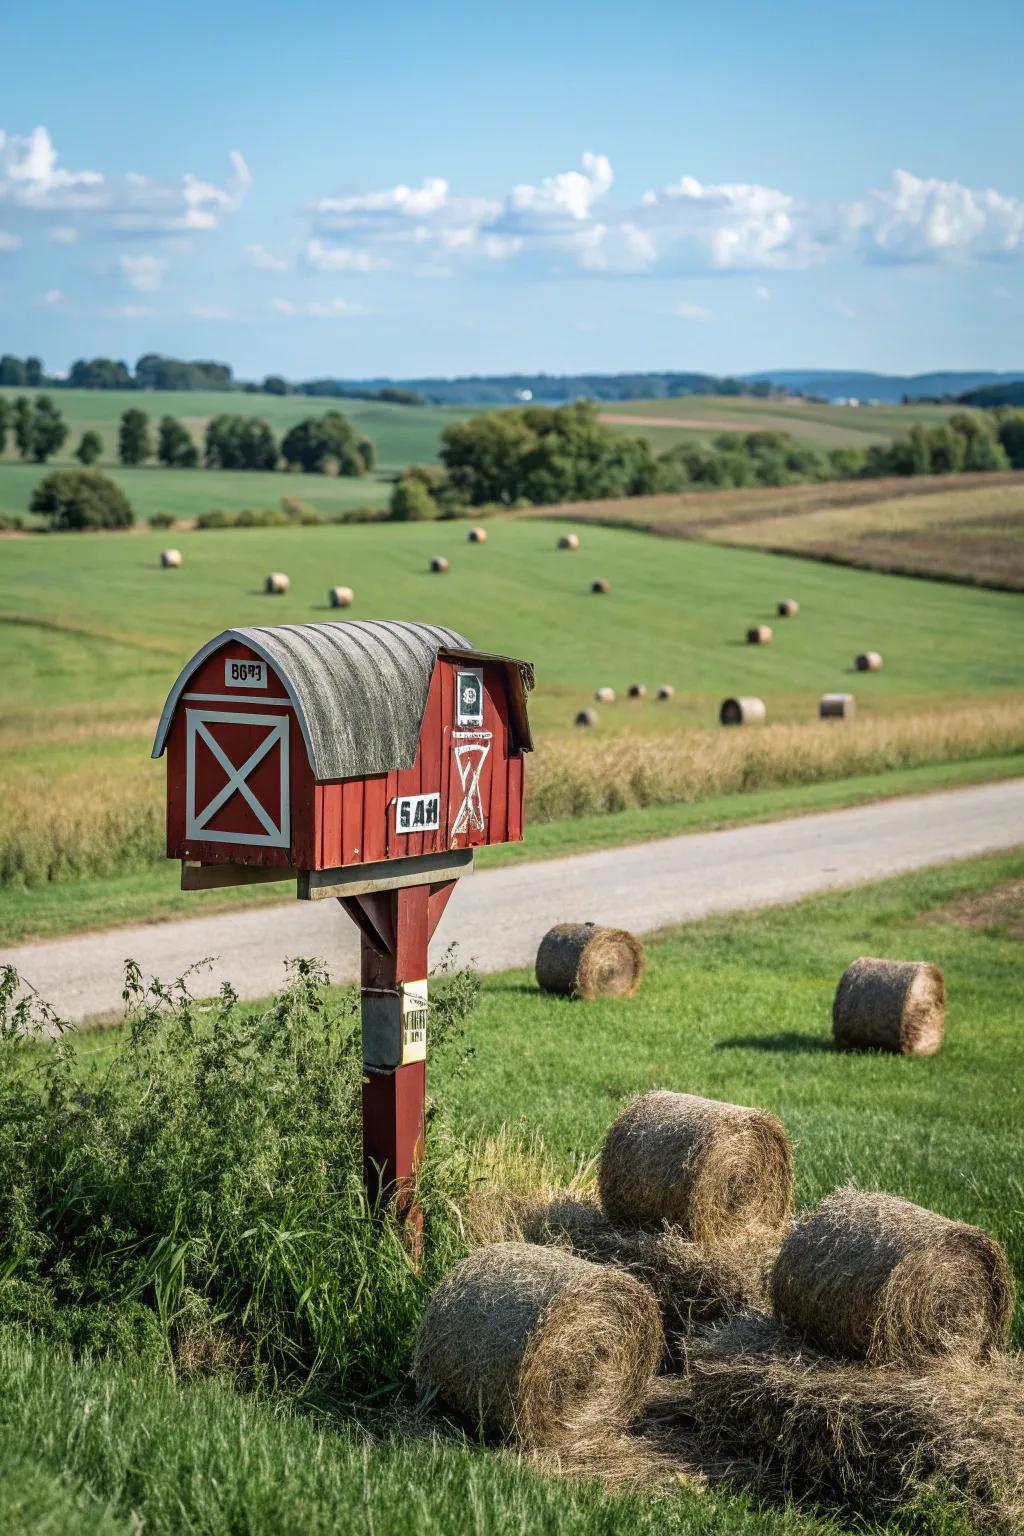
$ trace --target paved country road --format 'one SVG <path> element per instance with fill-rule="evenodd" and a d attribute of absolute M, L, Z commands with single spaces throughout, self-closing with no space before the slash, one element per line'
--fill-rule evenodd
<path fill-rule="evenodd" d="M 1024 842 L 1024 778 L 751 826 L 693 835 L 483 872 L 460 881 L 432 944 L 434 959 L 454 940 L 461 958 L 488 972 L 532 964 L 540 938 L 555 921 L 592 921 L 627 927 L 639 933 L 714 913 L 788 902 L 812 894 Z M 262 997 L 280 986 L 286 956 L 321 956 L 337 981 L 358 975 L 357 930 L 333 900 L 311 903 L 292 900 L 282 905 L 28 944 L 0 952 L 64 1017 L 74 1020 L 119 1009 L 123 958 L 134 957 L 146 973 L 172 980 L 199 958 L 214 957 L 207 993 L 229 979 L 243 998 Z"/>

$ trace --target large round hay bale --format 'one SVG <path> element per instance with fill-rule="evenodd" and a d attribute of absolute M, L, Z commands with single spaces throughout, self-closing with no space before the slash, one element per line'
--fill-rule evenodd
<path fill-rule="evenodd" d="M 819 704 L 819 716 L 823 719 L 849 719 L 853 717 L 855 712 L 855 700 L 853 695 L 848 693 L 829 693 L 822 695 Z"/>
<path fill-rule="evenodd" d="M 855 663 L 857 670 L 862 672 L 875 671 L 881 669 L 883 662 L 882 654 L 872 651 L 857 654 Z"/>
<path fill-rule="evenodd" d="M 607 686 L 597 688 L 595 692 L 595 699 L 598 703 L 607 704 L 611 704 L 615 702 L 616 698 L 615 690 Z"/>
<path fill-rule="evenodd" d="M 863 956 L 851 963 L 841 978 L 833 1002 L 833 1042 L 839 1050 L 883 1050 L 905 1055 L 931 1055 L 938 1051 L 944 1039 L 945 987 L 941 969 L 925 961 L 896 961 Z"/>
<path fill-rule="evenodd" d="M 760 698 L 752 696 L 742 696 L 725 699 L 720 708 L 719 717 L 721 725 L 740 725 L 764 721 L 766 717 L 766 705 Z"/>
<path fill-rule="evenodd" d="M 329 589 L 329 605 L 334 608 L 346 608 L 352 605 L 354 598 L 354 593 L 352 589 L 346 586 L 336 586 Z"/>
<path fill-rule="evenodd" d="M 180 551 L 176 549 L 166 549 L 161 552 L 160 559 L 161 567 L 165 569 L 175 569 L 181 567 L 182 563 L 182 556 Z"/>
<path fill-rule="evenodd" d="M 538 949 L 535 968 L 537 983 L 541 990 L 566 996 L 591 1000 L 600 997 L 628 997 L 634 994 L 639 986 L 644 966 L 644 953 L 642 944 L 630 933 L 589 923 L 577 924 L 558 924 L 546 933 Z"/>
<path fill-rule="evenodd" d="M 771 643 L 773 636 L 773 629 L 767 625 L 757 625 L 748 629 L 746 633 L 747 644 L 764 645 Z"/>
<path fill-rule="evenodd" d="M 574 720 L 574 726 L 588 728 L 597 726 L 599 719 L 598 712 L 592 708 L 587 708 L 578 712 Z"/>
<path fill-rule="evenodd" d="M 674 696 L 674 689 L 672 685 L 660 685 L 657 691 L 657 699 L 660 701 L 670 701 Z"/>
<path fill-rule="evenodd" d="M 487 530 L 479 526 L 469 528 L 467 535 L 467 542 L 475 544 L 482 544 L 486 542 L 488 537 Z"/>
<path fill-rule="evenodd" d="M 1001 1245 L 981 1230 L 947 1218 L 895 1196 L 844 1188 L 830 1195 L 785 1238 L 771 1274 L 772 1307 L 778 1320 L 806 1335 L 832 1354 L 881 1364 L 914 1363 L 944 1355 L 983 1360 L 1006 1344 L 1015 1301 L 1011 1272 Z"/>
<path fill-rule="evenodd" d="M 647 690 L 646 685 L 639 683 L 634 683 L 629 686 L 627 695 L 631 698 L 640 700 L 646 697 Z"/>
<path fill-rule="evenodd" d="M 286 574 L 279 572 L 270 572 L 265 579 L 265 590 L 267 594 L 282 595 L 288 592 L 290 585 L 290 579 Z"/>
<path fill-rule="evenodd" d="M 413 1372 L 419 1393 L 433 1392 L 475 1426 L 530 1448 L 556 1448 L 622 1431 L 643 1409 L 649 1383 L 663 1351 L 659 1305 L 647 1287 L 627 1273 L 590 1263 L 565 1250 L 518 1243 L 500 1243 L 476 1249 L 451 1272 L 428 1303 L 417 1334 Z"/>
<path fill-rule="evenodd" d="M 799 611 L 799 603 L 793 599 L 785 599 L 779 601 L 777 605 L 777 614 L 781 617 L 789 617 L 796 616 Z"/>
<path fill-rule="evenodd" d="M 557 546 L 559 550 L 578 550 L 580 543 L 579 537 L 574 533 L 569 533 L 559 537 Z"/>
<path fill-rule="evenodd" d="M 612 1223 L 643 1226 L 670 1223 L 695 1242 L 709 1245 L 782 1228 L 792 1209 L 793 1173 L 791 1148 L 780 1121 L 764 1111 L 723 1103 L 694 1095 L 659 1090 L 642 1095 L 624 1108 L 609 1130 L 601 1153 L 598 1181 L 601 1204 Z"/>
<path fill-rule="evenodd" d="M 448 571 L 449 565 L 447 558 L 440 556 L 433 556 L 430 561 L 430 570 L 434 573 L 443 573 Z"/>
<path fill-rule="evenodd" d="M 594 594 L 606 594 L 610 593 L 610 584 L 605 578 L 597 578 L 592 581 L 591 586 L 591 592 Z"/>

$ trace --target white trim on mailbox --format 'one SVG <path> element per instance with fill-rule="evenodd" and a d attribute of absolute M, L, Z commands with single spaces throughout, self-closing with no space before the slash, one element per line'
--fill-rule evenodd
<path fill-rule="evenodd" d="M 186 839 L 267 847 L 288 847 L 290 843 L 289 756 L 289 715 L 186 709 Z M 233 764 L 205 726 L 224 723 L 269 727 L 268 734 L 242 765 Z M 280 798 L 278 823 L 262 804 L 247 782 L 249 776 L 276 744 L 280 749 Z M 227 782 L 201 811 L 196 811 L 196 739 L 199 735 L 226 774 Z M 236 791 L 241 795 L 265 830 L 265 834 L 215 831 L 206 825 Z"/>

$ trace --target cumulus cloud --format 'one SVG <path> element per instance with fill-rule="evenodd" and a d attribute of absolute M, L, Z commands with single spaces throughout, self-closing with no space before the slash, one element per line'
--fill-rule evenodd
<path fill-rule="evenodd" d="M 131 287 L 141 292 L 154 292 L 162 287 L 167 264 L 167 260 L 148 254 L 141 255 L 122 255 L 119 259 L 119 266 L 126 280 Z"/>
<path fill-rule="evenodd" d="M 516 186 L 508 197 L 506 212 L 509 220 L 528 228 L 537 223 L 546 228 L 563 220 L 581 222 L 589 218 L 594 205 L 610 191 L 614 180 L 611 164 L 606 156 L 588 151 L 582 155 L 582 168 L 545 177 L 538 185 L 524 183 Z"/>
<path fill-rule="evenodd" d="M 330 245 L 317 238 L 312 238 L 306 246 L 305 259 L 309 266 L 320 272 L 354 271 L 361 272 L 371 272 L 385 269 L 391 265 L 390 261 L 369 251 L 349 246 Z"/>
<path fill-rule="evenodd" d="M 863 199 L 847 206 L 844 211 L 845 224 L 857 248 L 870 260 L 898 262 L 961 262 L 1011 257 L 1024 251 L 1024 202 L 991 189 L 972 189 L 954 181 L 919 177 L 905 170 L 897 170 L 888 189 L 872 189 Z"/>
<path fill-rule="evenodd" d="M 287 271 L 290 264 L 286 257 L 276 255 L 260 244 L 248 244 L 245 248 L 245 254 L 250 265 L 259 270 L 269 271 L 279 273 Z"/>
<path fill-rule="evenodd" d="M 328 319 L 353 317 L 365 313 L 364 308 L 338 297 L 325 301 L 310 301 L 299 303 L 283 298 L 271 299 L 271 307 L 279 314 L 290 317 Z"/>
<path fill-rule="evenodd" d="M 187 172 L 176 182 L 162 182 L 132 171 L 108 175 L 92 169 L 72 170 L 60 164 L 58 152 L 46 127 L 38 126 L 24 137 L 0 131 L 0 202 L 25 220 L 34 215 L 73 214 L 79 223 L 85 222 L 110 234 L 175 234 L 213 230 L 240 207 L 253 179 L 240 151 L 229 153 L 229 172 L 222 184 L 212 183 Z"/>

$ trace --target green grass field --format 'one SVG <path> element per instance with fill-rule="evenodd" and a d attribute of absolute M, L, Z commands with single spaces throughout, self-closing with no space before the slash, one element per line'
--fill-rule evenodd
<path fill-rule="evenodd" d="M 688 925 L 648 945 L 649 969 L 637 998 L 582 1005 L 540 995 L 525 970 L 487 979 L 468 1035 L 476 1053 L 465 1076 L 432 1071 L 431 1089 L 480 1148 L 497 1138 L 525 1147 L 528 1166 L 541 1161 L 565 1181 L 590 1164 L 621 1102 L 637 1090 L 666 1087 L 764 1107 L 779 1115 L 796 1144 L 797 1206 L 805 1208 L 842 1182 L 885 1189 L 986 1229 L 1004 1243 L 1018 1279 L 1024 1276 L 1024 1194 L 1017 1087 L 1024 1061 L 1017 1019 L 1021 1000 L 1019 960 L 1021 853 L 936 868 L 784 909 Z M 426 1438 L 428 1423 L 400 1412 L 360 1428 L 341 1404 L 304 1418 L 280 1400 L 247 1398 L 212 1383 L 177 1388 L 164 1376 L 103 1361 L 80 1364 L 10 1327 L 0 1337 L 0 1528 L 38 1531 L 268 1533 L 296 1529 L 400 1536 L 411 1529 L 452 1536 L 496 1530 L 606 1536 L 620 1530 L 690 1536 L 906 1536 L 965 1536 L 953 1516 L 922 1526 L 766 1508 L 728 1492 L 683 1489 L 668 1501 L 605 1493 L 593 1483 L 542 1478 L 523 1464 L 478 1445 Z M 828 1047 L 831 1000 L 838 976 L 855 955 L 925 955 L 944 969 L 949 997 L 946 1045 L 929 1059 L 836 1055 Z M 93 1040 L 97 1064 L 112 1050 L 117 1031 L 104 1031 Z M 1013 1343 L 1024 1344 L 1024 1311 L 1018 1306 Z"/>
<path fill-rule="evenodd" d="M 820 447 L 865 447 L 904 435 L 915 425 L 939 425 L 949 417 L 947 406 L 900 406 L 886 405 L 850 407 L 804 403 L 797 400 L 764 400 L 745 397 L 691 396 L 676 398 L 601 404 L 602 415 L 616 418 L 615 425 L 629 431 L 631 418 L 636 418 L 636 429 L 660 452 L 681 441 L 707 437 L 725 431 L 769 430 L 788 433 L 801 441 Z"/>

